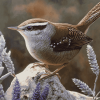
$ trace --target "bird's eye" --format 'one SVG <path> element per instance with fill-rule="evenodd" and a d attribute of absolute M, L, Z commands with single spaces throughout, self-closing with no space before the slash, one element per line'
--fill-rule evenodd
<path fill-rule="evenodd" d="M 43 30 L 46 26 L 47 25 L 43 25 L 39 26 L 28 26 L 24 28 L 22 29 L 24 30 L 31 31 L 35 30 L 33 31 L 39 30 Z"/>
<path fill-rule="evenodd" d="M 26 29 L 30 31 L 34 28 L 32 26 L 28 26 Z"/>

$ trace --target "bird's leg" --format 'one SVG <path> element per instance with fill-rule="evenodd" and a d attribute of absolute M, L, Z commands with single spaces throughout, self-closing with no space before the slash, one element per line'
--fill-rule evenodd
<path fill-rule="evenodd" d="M 49 68 L 48 65 L 41 62 L 35 62 L 35 64 L 34 62 L 35 66 L 39 66 L 39 65 L 44 67 L 48 69 Z"/>
<path fill-rule="evenodd" d="M 40 66 L 45 67 L 46 71 L 46 73 L 51 73 L 49 69 L 48 65 L 41 62 L 35 62 L 34 64 L 34 68 L 36 66 Z"/>
<path fill-rule="evenodd" d="M 48 72 L 50 73 L 45 74 L 45 76 L 41 77 L 39 80 L 47 78 L 51 76 L 56 75 L 60 78 L 59 74 L 57 72 L 64 68 L 67 63 L 64 63 L 66 64 L 62 64 L 64 65 L 52 72 Z M 43 75 L 44 75 L 44 74 L 43 73 Z"/>

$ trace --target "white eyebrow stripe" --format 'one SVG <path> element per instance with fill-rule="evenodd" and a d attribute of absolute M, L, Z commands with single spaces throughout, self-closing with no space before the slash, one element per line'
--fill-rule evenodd
<path fill-rule="evenodd" d="M 21 27 L 19 28 L 24 28 L 28 26 L 43 26 L 48 24 L 48 22 L 43 22 L 45 23 L 32 23 Z"/>

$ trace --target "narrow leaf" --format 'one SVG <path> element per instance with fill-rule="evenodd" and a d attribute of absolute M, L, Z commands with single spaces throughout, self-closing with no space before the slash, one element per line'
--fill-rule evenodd
<path fill-rule="evenodd" d="M 0 76 L 1 76 L 4 69 L 4 67 L 0 67 Z"/>
<path fill-rule="evenodd" d="M 11 72 L 8 73 L 4 75 L 0 78 L 0 83 L 9 76 L 11 75 Z"/>

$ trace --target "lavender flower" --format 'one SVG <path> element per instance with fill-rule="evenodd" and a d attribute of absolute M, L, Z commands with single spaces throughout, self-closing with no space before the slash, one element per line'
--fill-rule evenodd
<path fill-rule="evenodd" d="M 33 94 L 33 96 L 31 100 L 39 100 L 40 96 L 40 81 L 39 84 L 38 82 L 35 90 Z"/>
<path fill-rule="evenodd" d="M 14 73 L 15 70 L 14 65 L 10 57 L 11 52 L 9 51 L 10 52 L 6 53 L 6 48 L 5 48 L 2 53 L 2 55 L 3 61 L 9 73 L 10 72 L 13 74 L 11 75 L 15 75 L 15 71 Z"/>
<path fill-rule="evenodd" d="M 2 65 L 2 52 L 5 46 L 5 40 L 0 30 L 0 68 Z"/>
<path fill-rule="evenodd" d="M 96 78 L 94 84 L 93 95 L 95 98 L 95 93 L 97 78 L 98 80 L 99 72 L 100 70 L 97 62 L 95 52 L 94 54 L 93 48 L 89 45 L 87 45 L 87 53 L 89 61 L 90 67 L 91 65 L 91 70 L 92 70 L 95 75 L 96 73 Z"/>
<path fill-rule="evenodd" d="M 11 54 L 10 50 L 7 54 L 6 49 L 7 48 L 4 49 L 6 43 L 4 38 L 1 32 L 0 33 L 0 66 L 1 68 L 2 64 L 3 61 L 6 66 L 9 73 L 10 72 L 13 74 L 11 75 L 15 75 L 14 72 L 15 70 L 14 65 L 10 57 L 10 52 Z"/>
<path fill-rule="evenodd" d="M 97 62 L 95 52 L 94 54 L 93 48 L 89 45 L 87 45 L 87 53 L 89 61 L 90 67 L 91 65 L 91 70 L 92 70 L 94 74 L 99 75 L 99 67 Z"/>
<path fill-rule="evenodd" d="M 21 90 L 19 82 L 16 76 L 16 81 L 14 87 L 13 92 L 12 96 L 13 94 L 12 100 L 21 100 L 20 97 L 20 92 Z"/>
<path fill-rule="evenodd" d="M 4 75 L 0 78 L 0 100 L 4 100 L 4 92 L 2 84 L 1 84 L 3 80 L 9 76 L 10 75 L 12 74 L 10 73 L 8 73 Z M 4 69 L 4 67 L 0 67 L 0 77 Z"/>
<path fill-rule="evenodd" d="M 0 30 L 0 54 L 1 54 L 5 46 L 5 40 L 2 33 L 1 32 Z"/>
<path fill-rule="evenodd" d="M 46 86 L 45 87 L 45 88 L 42 93 L 40 97 L 40 100 L 46 100 L 49 92 L 49 85 L 48 85 Z"/>
<path fill-rule="evenodd" d="M 4 92 L 2 84 L 0 84 L 0 100 L 1 100 L 2 97 L 2 100 L 4 100 Z"/>
<path fill-rule="evenodd" d="M 79 90 L 80 88 L 82 92 L 86 94 L 91 95 L 93 96 L 93 92 L 92 91 L 90 87 L 89 89 L 89 86 L 85 83 L 77 79 L 74 78 L 72 79 L 75 84 L 75 86 L 76 84 L 78 88 L 79 86 Z"/>
<path fill-rule="evenodd" d="M 35 90 L 33 94 L 33 96 L 31 100 L 46 100 L 49 92 L 49 85 L 45 86 L 45 88 L 41 94 L 40 91 L 40 81 L 39 84 L 38 82 Z"/>
<path fill-rule="evenodd" d="M 87 53 L 89 61 L 89 63 L 91 67 L 91 69 L 96 76 L 94 84 L 94 87 L 92 91 L 87 84 L 79 80 L 74 78 L 75 79 L 72 79 L 76 86 L 77 85 L 78 88 L 79 86 L 79 89 L 83 90 L 81 91 L 89 95 L 92 95 L 93 96 L 93 100 L 96 100 L 97 97 L 100 93 L 100 90 L 97 94 L 96 96 L 96 93 L 95 93 L 97 78 L 98 80 L 99 72 L 100 70 L 97 62 L 95 52 L 94 54 L 93 48 L 89 45 L 87 45 Z"/>
<path fill-rule="evenodd" d="M 87 45 L 87 53 L 89 61 L 90 67 L 91 65 L 91 70 L 92 70 L 94 74 L 99 75 L 99 67 L 97 62 L 95 52 L 94 54 L 93 48 L 89 45 Z"/>

